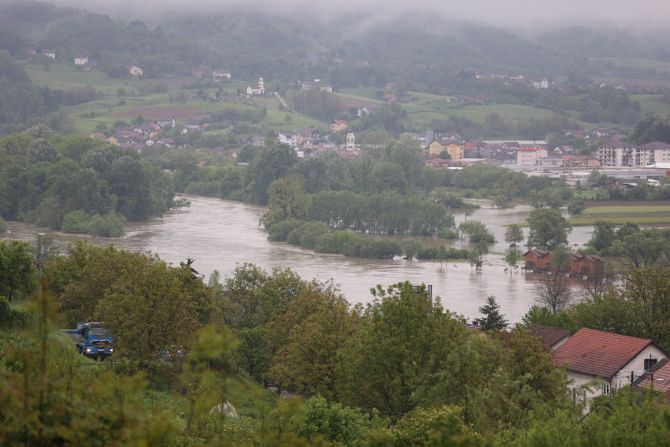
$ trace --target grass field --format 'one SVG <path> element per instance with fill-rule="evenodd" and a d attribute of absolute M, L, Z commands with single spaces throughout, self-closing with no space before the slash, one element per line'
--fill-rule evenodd
<path fill-rule="evenodd" d="M 494 113 L 503 118 L 511 129 L 517 128 L 520 124 L 532 118 L 546 119 L 559 118 L 569 118 L 580 126 L 588 129 L 594 127 L 594 123 L 587 123 L 577 119 L 578 111 L 567 111 L 565 115 L 548 109 L 519 104 L 500 104 L 470 105 L 464 104 L 456 98 L 411 91 L 407 95 L 411 100 L 400 104 L 406 112 L 411 126 L 417 129 L 425 129 L 430 127 L 431 121 L 436 120 L 445 120 L 451 117 L 466 118 L 484 126 L 487 115 Z M 338 97 L 350 100 L 366 101 L 376 105 L 384 103 L 375 98 L 375 89 L 365 88 L 345 89 L 337 93 Z M 650 110 L 663 108 L 655 100 L 647 98 Z M 514 138 L 518 135 L 511 134 L 500 137 Z M 616 125 L 603 123 L 603 127 L 612 127 Z"/>
<path fill-rule="evenodd" d="M 670 225 L 670 203 L 655 202 L 650 204 L 642 202 L 631 202 L 633 203 L 624 205 L 618 204 L 606 204 L 588 207 L 579 215 L 568 219 L 571 224 L 577 226 L 592 225 L 596 222 L 603 221 L 616 224 L 631 223 L 648 226 L 663 226 Z"/>

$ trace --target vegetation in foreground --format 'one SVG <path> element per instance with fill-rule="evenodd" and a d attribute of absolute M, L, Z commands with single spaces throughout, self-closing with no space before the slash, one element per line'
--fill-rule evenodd
<path fill-rule="evenodd" d="M 492 297 L 482 309 L 485 335 L 468 332 L 459 317 L 446 311 L 421 288 L 407 283 L 373 289 L 374 300 L 366 306 L 351 306 L 331 285 L 304 281 L 287 268 L 267 272 L 248 264 L 240 265 L 222 284 L 217 273 L 205 285 L 188 263 L 172 268 L 153 256 L 76 244 L 65 257 L 44 252 L 38 256 L 43 278 L 39 283 L 30 245 L 9 242 L 17 256 L 1 270 L 0 292 L 13 300 L 0 299 L 0 441 L 5 445 L 145 444 L 150 445 L 262 445 L 383 446 L 475 445 L 526 446 L 550 442 L 554 445 L 619 445 L 621 438 L 632 445 L 655 445 L 670 434 L 670 409 L 658 395 L 624 391 L 598 401 L 587 418 L 570 402 L 563 371 L 554 367 L 547 351 L 521 327 L 505 332 L 506 323 Z M 649 292 L 662 299 L 666 270 L 633 270 L 619 292 L 631 306 L 629 313 L 610 305 L 609 320 L 624 324 L 631 314 L 655 316 L 647 325 L 630 325 L 648 332 L 630 334 L 650 337 L 667 348 L 669 337 L 660 321 L 668 318 L 658 310 L 640 311 L 647 301 L 634 299 L 636 284 L 647 283 Z M 79 355 L 57 329 L 82 320 L 101 319 L 115 334 L 115 354 L 110 361 L 96 363 Z M 564 320 L 562 310 L 532 309 L 527 321 Z M 260 385 L 271 384 L 294 395 L 280 398 Z M 576 307 L 584 316 L 590 314 L 582 302 Z"/>

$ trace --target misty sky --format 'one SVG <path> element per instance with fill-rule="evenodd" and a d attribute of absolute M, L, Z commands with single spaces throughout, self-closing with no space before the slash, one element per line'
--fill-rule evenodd
<path fill-rule="evenodd" d="M 110 13 L 131 20 L 140 15 L 146 18 L 180 10 L 195 12 L 207 12 L 232 6 L 242 6 L 259 8 L 269 12 L 294 13 L 298 10 L 315 10 L 325 16 L 336 14 L 357 12 L 374 13 L 385 16 L 414 11 L 444 13 L 451 17 L 491 23 L 502 26 L 566 24 L 565 23 L 613 22 L 624 25 L 662 25 L 670 22 L 670 0 L 326 0 L 122 0 L 55 0 L 56 4 L 76 6 L 90 10 Z"/>

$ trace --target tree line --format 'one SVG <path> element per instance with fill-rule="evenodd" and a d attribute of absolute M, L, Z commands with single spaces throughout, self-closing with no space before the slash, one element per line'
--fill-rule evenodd
<path fill-rule="evenodd" d="M 122 231 L 123 220 L 139 221 L 166 212 L 171 206 L 174 193 L 172 179 L 141 158 L 136 151 L 116 147 L 107 143 L 83 137 L 54 135 L 46 128 L 38 127 L 28 132 L 14 135 L 0 139 L 0 216 L 6 219 L 17 219 L 58 230 L 74 233 L 92 233 L 104 236 L 118 236 Z"/>

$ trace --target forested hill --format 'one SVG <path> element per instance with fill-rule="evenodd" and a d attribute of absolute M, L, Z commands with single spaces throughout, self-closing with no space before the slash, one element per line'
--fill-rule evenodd
<path fill-rule="evenodd" d="M 51 93 L 48 88 L 39 88 L 33 85 L 25 70 L 15 63 L 12 57 L 5 51 L 0 50 L 0 135 L 16 131 L 21 129 L 41 118 L 49 111 L 53 110 L 56 106 L 51 99 Z"/>
<path fill-rule="evenodd" d="M 370 23 L 370 17 L 360 16 L 324 20 L 312 17 L 280 17 L 259 11 L 237 10 L 211 15 L 188 13 L 150 25 L 131 17 L 126 24 L 103 15 L 70 8 L 59 8 L 47 3 L 20 1 L 0 7 L 0 47 L 17 56 L 24 48 L 48 49 L 56 51 L 59 60 L 68 60 L 77 53 L 87 54 L 104 71 L 113 76 L 125 76 L 129 64 L 141 65 L 147 77 L 189 73 L 198 66 L 229 69 L 239 78 L 250 78 L 263 74 L 270 79 L 290 80 L 319 77 L 342 83 L 363 85 L 387 80 L 432 84 L 431 78 L 445 71 L 472 69 L 541 75 L 545 73 L 558 74 L 586 63 L 554 39 L 540 39 L 539 44 L 494 27 L 461 21 L 416 16 Z"/>
<path fill-rule="evenodd" d="M 477 71 L 487 74 L 516 75 L 553 78 L 578 74 L 596 76 L 612 69 L 590 57 L 643 57 L 659 60 L 670 60 L 670 47 L 662 35 L 641 37 L 633 33 L 604 27 L 574 27 L 547 31 L 528 37 L 491 26 L 450 19 L 417 15 L 383 20 L 365 15 L 353 15 L 326 19 L 306 16 L 276 16 L 268 12 L 246 9 L 234 9 L 207 15 L 196 12 L 188 12 L 160 20 L 156 17 L 146 23 L 135 17 L 113 20 L 108 16 L 70 8 L 60 8 L 48 3 L 19 1 L 0 7 L 0 48 L 16 56 L 28 48 L 54 50 L 60 62 L 70 62 L 73 56 L 82 53 L 97 63 L 99 68 L 114 77 L 128 76 L 128 66 L 134 64 L 141 66 L 146 77 L 152 78 L 175 74 L 188 76 L 195 67 L 221 68 L 231 71 L 236 79 L 250 79 L 261 75 L 270 80 L 290 81 L 319 78 L 327 80 L 338 87 L 379 86 L 389 81 L 405 83 L 416 89 L 451 93 L 461 74 Z"/>

